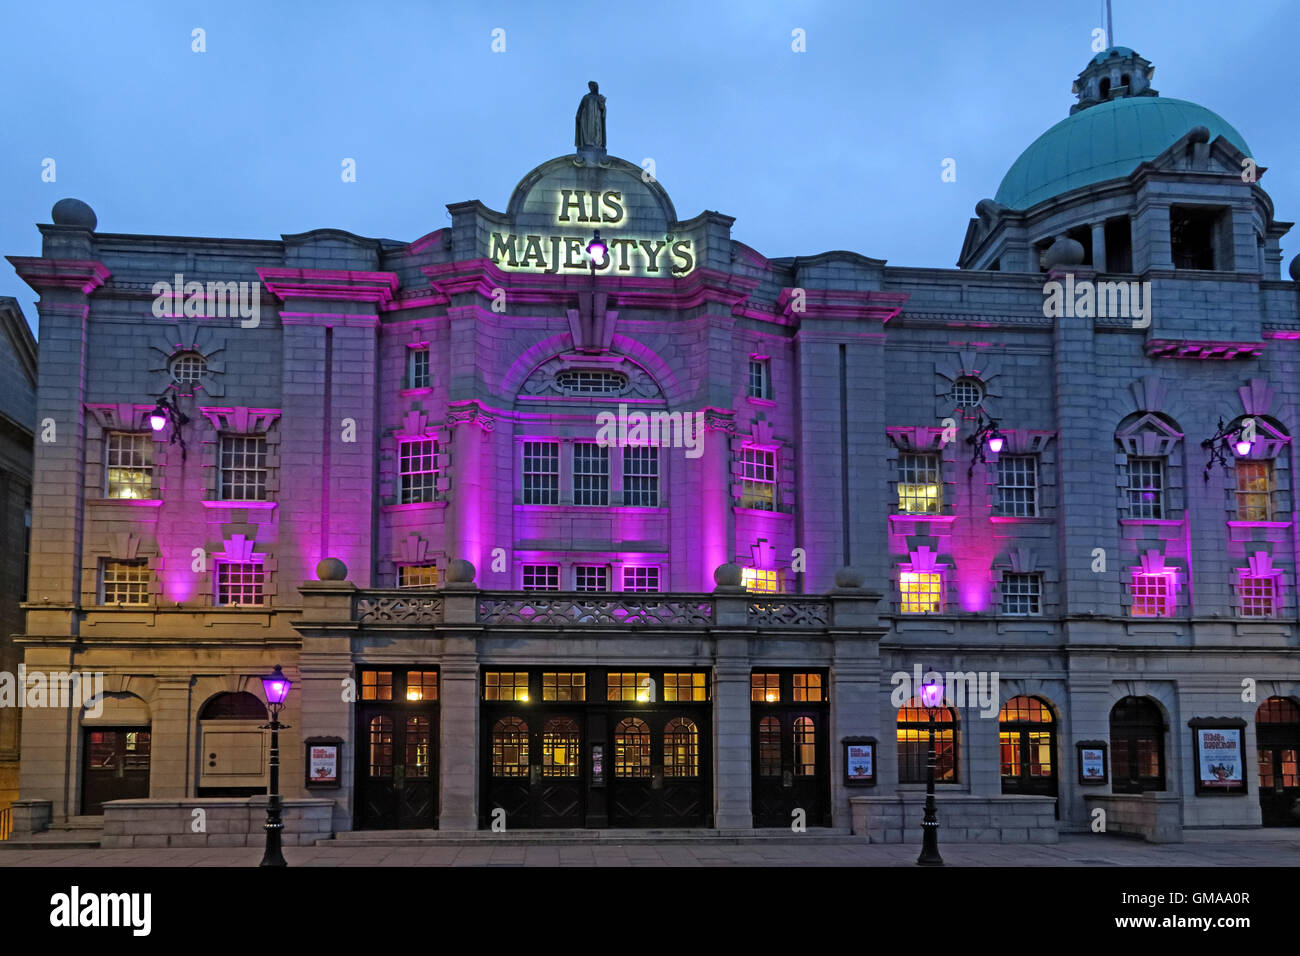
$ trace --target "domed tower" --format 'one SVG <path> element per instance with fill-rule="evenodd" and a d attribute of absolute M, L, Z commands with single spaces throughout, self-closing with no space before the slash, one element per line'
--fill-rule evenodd
<path fill-rule="evenodd" d="M 1129 47 L 1112 47 L 1092 57 L 1073 83 L 1075 101 L 1068 116 L 1037 138 L 1009 168 L 993 199 L 980 200 L 968 228 L 958 267 L 1039 273 L 1062 261 L 1076 261 L 1078 251 L 1064 242 L 1054 257 L 1048 252 L 1058 240 L 1075 240 L 1083 249 L 1081 266 L 1103 273 L 1144 274 L 1154 270 L 1231 271 L 1281 278 L 1280 240 L 1292 224 L 1274 221 L 1272 201 L 1257 183 L 1265 168 L 1257 164 L 1243 135 L 1219 115 L 1198 104 L 1162 96 L 1151 85 L 1155 68 Z"/>

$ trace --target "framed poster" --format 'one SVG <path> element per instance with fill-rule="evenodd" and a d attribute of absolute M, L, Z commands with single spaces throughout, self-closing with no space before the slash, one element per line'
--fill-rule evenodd
<path fill-rule="evenodd" d="M 1222 795 L 1245 794 L 1247 790 L 1243 741 L 1245 721 L 1226 718 L 1197 718 L 1188 722 L 1193 731 L 1195 779 L 1195 792 L 1199 795 Z"/>
<path fill-rule="evenodd" d="M 306 751 L 306 787 L 340 787 L 339 772 L 341 738 L 313 738 L 305 741 Z"/>
<path fill-rule="evenodd" d="M 1079 773 L 1079 783 L 1083 785 L 1093 784 L 1100 785 L 1108 783 L 1107 743 L 1103 741 L 1079 741 L 1076 746 L 1077 750 Z"/>
<path fill-rule="evenodd" d="M 876 766 L 875 761 L 876 737 L 848 737 L 841 740 L 844 747 L 844 781 L 846 786 L 876 786 Z"/>
<path fill-rule="evenodd" d="M 604 744 L 593 744 L 591 747 L 591 787 L 603 787 L 605 783 L 603 772 Z"/>

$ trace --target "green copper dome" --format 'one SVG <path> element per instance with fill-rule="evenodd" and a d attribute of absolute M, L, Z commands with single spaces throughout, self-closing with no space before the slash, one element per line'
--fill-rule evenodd
<path fill-rule="evenodd" d="M 1242 135 L 1216 113 L 1191 102 L 1157 96 L 1135 96 L 1120 98 L 1081 110 L 1046 131 L 1021 154 L 1004 177 L 995 197 L 997 202 L 1014 209 L 1025 209 L 1037 203 L 1079 187 L 1127 176 L 1142 162 L 1153 159 L 1197 125 L 1207 127 L 1211 142 L 1221 134 L 1246 155 L 1252 155 Z"/>

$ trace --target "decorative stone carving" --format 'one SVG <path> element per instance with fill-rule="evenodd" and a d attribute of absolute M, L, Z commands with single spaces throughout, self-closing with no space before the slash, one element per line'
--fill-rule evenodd
<path fill-rule="evenodd" d="M 356 601 L 354 619 L 362 624 L 433 624 L 442 623 L 444 615 L 444 602 L 442 598 L 418 597 L 402 595 L 360 598 Z"/>
<path fill-rule="evenodd" d="M 830 622 L 830 608 L 828 603 L 816 601 L 765 600 L 750 602 L 748 606 L 748 625 L 753 626 L 806 627 L 821 627 L 828 626 Z"/>
<path fill-rule="evenodd" d="M 532 600 L 506 599 L 489 599 L 480 601 L 478 619 L 480 624 L 527 624 L 569 626 L 576 625 L 597 625 L 706 626 L 713 623 L 713 606 L 709 601 L 664 601 L 613 599 L 540 598 Z"/>

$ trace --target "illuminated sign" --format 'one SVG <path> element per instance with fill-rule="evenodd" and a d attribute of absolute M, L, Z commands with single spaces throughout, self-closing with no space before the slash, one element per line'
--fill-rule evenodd
<path fill-rule="evenodd" d="M 495 232 L 490 235 L 490 259 L 504 270 L 549 274 L 590 272 L 593 264 L 585 249 L 592 236 L 576 236 L 504 233 Z M 693 241 L 668 234 L 661 237 L 613 237 L 605 240 L 609 253 L 593 267 L 596 273 L 646 276 L 685 275 L 695 267 Z M 627 219 L 622 193 L 615 190 L 600 192 L 577 189 L 560 189 L 556 224 L 588 224 L 595 228 L 617 226 Z"/>

